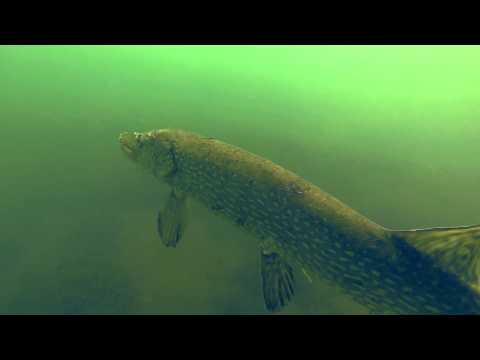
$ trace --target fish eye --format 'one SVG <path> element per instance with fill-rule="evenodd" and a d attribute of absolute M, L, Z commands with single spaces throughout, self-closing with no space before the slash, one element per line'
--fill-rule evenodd
<path fill-rule="evenodd" d="M 136 146 L 139 148 L 143 147 L 144 142 L 142 140 L 142 135 L 141 133 L 137 133 L 135 132 L 134 134 L 136 142 Z"/>

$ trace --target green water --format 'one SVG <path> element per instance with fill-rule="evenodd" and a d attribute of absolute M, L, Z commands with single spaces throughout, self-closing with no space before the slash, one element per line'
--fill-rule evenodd
<path fill-rule="evenodd" d="M 391 228 L 450 226 L 480 223 L 480 89 L 480 46 L 0 46 L 0 265 L 0 314 L 264 314 L 259 268 L 259 256 L 254 239 L 193 203 L 187 234 L 176 249 L 164 248 L 156 233 L 155 216 L 166 200 L 168 189 L 130 163 L 119 150 L 118 133 L 128 130 L 144 131 L 163 127 L 180 128 L 224 140 L 266 157 L 306 178 L 378 223 Z M 334 288 L 315 278 L 311 285 L 298 270 L 296 297 L 281 314 L 363 314 L 367 311 Z"/>

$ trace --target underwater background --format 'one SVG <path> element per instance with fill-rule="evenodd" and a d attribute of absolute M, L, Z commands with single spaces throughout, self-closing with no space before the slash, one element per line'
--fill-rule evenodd
<path fill-rule="evenodd" d="M 255 239 L 191 201 L 187 233 L 177 248 L 165 248 L 156 233 L 156 215 L 167 199 L 168 188 L 130 162 L 119 149 L 118 136 L 121 131 L 146 131 L 158 128 L 179 128 L 223 140 L 265 157 L 292 170 L 382 226 L 399 229 L 480 224 L 480 46 L 370 46 L 0 46 L 0 314 L 265 314 L 259 271 L 259 254 Z M 312 284 L 296 269 L 297 290 L 293 302 L 278 314 L 367 314 L 366 310 L 334 287 L 315 277 Z"/>

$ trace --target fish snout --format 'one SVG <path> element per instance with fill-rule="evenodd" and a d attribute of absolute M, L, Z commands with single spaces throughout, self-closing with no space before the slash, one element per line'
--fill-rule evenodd
<path fill-rule="evenodd" d="M 128 154 L 132 154 L 136 146 L 138 137 L 136 133 L 128 132 L 124 132 L 120 134 L 119 139 L 119 140 L 122 150 Z"/>

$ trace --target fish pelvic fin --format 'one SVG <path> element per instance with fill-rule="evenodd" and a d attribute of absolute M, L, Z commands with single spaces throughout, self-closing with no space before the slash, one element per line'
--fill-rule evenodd
<path fill-rule="evenodd" d="M 480 293 L 480 225 L 473 226 L 451 227 L 445 227 L 421 229 L 402 231 L 395 231 L 396 234 L 401 236 L 417 249 L 434 259 L 444 270 L 454 274 L 460 278 L 460 280 L 471 288 Z"/>
<path fill-rule="evenodd" d="M 295 282 L 294 277 L 293 270 L 289 264 L 276 252 L 267 253 L 263 251 L 261 253 L 261 266 L 262 284 L 265 306 L 269 312 L 277 312 L 280 310 L 290 302 L 294 294 L 294 286 Z"/>

